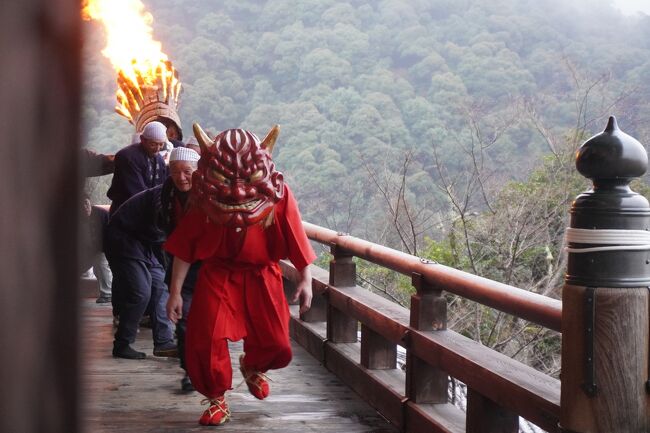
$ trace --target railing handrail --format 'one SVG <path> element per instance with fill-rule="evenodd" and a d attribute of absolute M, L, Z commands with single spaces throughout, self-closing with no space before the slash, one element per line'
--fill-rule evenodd
<path fill-rule="evenodd" d="M 558 300 L 485 278 L 439 264 L 425 261 L 418 257 L 349 235 L 340 233 L 308 222 L 302 222 L 309 239 L 327 245 L 335 245 L 355 256 L 408 276 L 418 272 L 428 283 L 440 289 L 543 326 L 561 333 L 562 302 Z"/>

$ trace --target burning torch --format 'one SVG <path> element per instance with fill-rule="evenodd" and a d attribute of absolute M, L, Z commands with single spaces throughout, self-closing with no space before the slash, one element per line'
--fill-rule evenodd
<path fill-rule="evenodd" d="M 103 55 L 109 59 L 117 73 L 117 105 L 114 110 L 134 125 L 136 132 L 141 132 L 146 124 L 154 120 L 161 121 L 169 128 L 171 121 L 177 128 L 181 135 L 181 123 L 177 111 L 179 97 L 181 90 L 181 84 L 178 73 L 161 49 L 161 43 L 153 39 L 152 32 L 153 19 L 140 0 L 84 0 L 82 14 L 84 19 L 100 20 L 106 33 L 107 45 L 102 51 Z"/>

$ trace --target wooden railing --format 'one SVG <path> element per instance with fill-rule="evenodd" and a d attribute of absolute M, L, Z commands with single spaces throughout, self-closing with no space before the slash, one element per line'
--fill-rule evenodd
<path fill-rule="evenodd" d="M 446 302 L 443 292 L 449 292 L 558 331 L 561 331 L 561 302 L 536 294 L 479 277 L 372 243 L 304 222 L 308 238 L 331 247 L 332 256 L 329 272 L 312 265 L 314 297 L 311 310 L 299 318 L 296 308 L 292 308 L 291 336 L 399 429 L 406 432 L 518 432 L 520 416 L 550 432 L 559 432 L 560 400 L 560 385 L 559 381 L 446 328 Z M 410 310 L 356 285 L 354 256 L 411 277 L 417 293 L 412 296 Z M 463 412 L 448 401 L 449 376 L 467 385 L 467 411 Z M 289 262 L 282 261 L 282 265 L 287 290 L 291 290 L 299 274 Z M 405 370 L 396 367 L 397 345 L 407 349 Z M 360 328 L 360 343 L 357 337 Z"/>

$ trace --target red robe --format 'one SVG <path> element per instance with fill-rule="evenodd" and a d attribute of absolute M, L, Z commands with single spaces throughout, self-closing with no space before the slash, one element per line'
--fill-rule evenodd
<path fill-rule="evenodd" d="M 291 358 L 288 327 L 289 313 L 283 289 L 282 276 L 278 263 L 280 259 L 288 258 L 298 270 L 302 270 L 316 258 L 303 229 L 297 203 L 286 183 L 284 197 L 274 207 L 274 223 L 267 228 L 257 225 L 239 229 L 213 224 L 200 209 L 192 209 L 180 222 L 165 244 L 165 249 L 175 256 L 189 263 L 199 260 L 203 262 L 196 285 L 188 318 L 186 341 L 186 357 L 188 373 L 196 389 L 210 398 L 218 397 L 231 388 L 232 374 L 226 339 L 234 341 L 244 338 L 247 367 L 262 371 L 286 366 Z"/>

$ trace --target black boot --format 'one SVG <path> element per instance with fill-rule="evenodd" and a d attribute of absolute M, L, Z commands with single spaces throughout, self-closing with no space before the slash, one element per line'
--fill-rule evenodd
<path fill-rule="evenodd" d="M 187 392 L 191 392 L 195 390 L 188 375 L 186 373 L 183 378 L 181 380 L 181 387 L 182 391 Z"/>
<path fill-rule="evenodd" d="M 113 357 L 128 359 L 146 359 L 146 354 L 142 352 L 139 352 L 133 349 L 130 345 L 118 346 L 114 345 L 113 352 L 112 350 Z"/>

